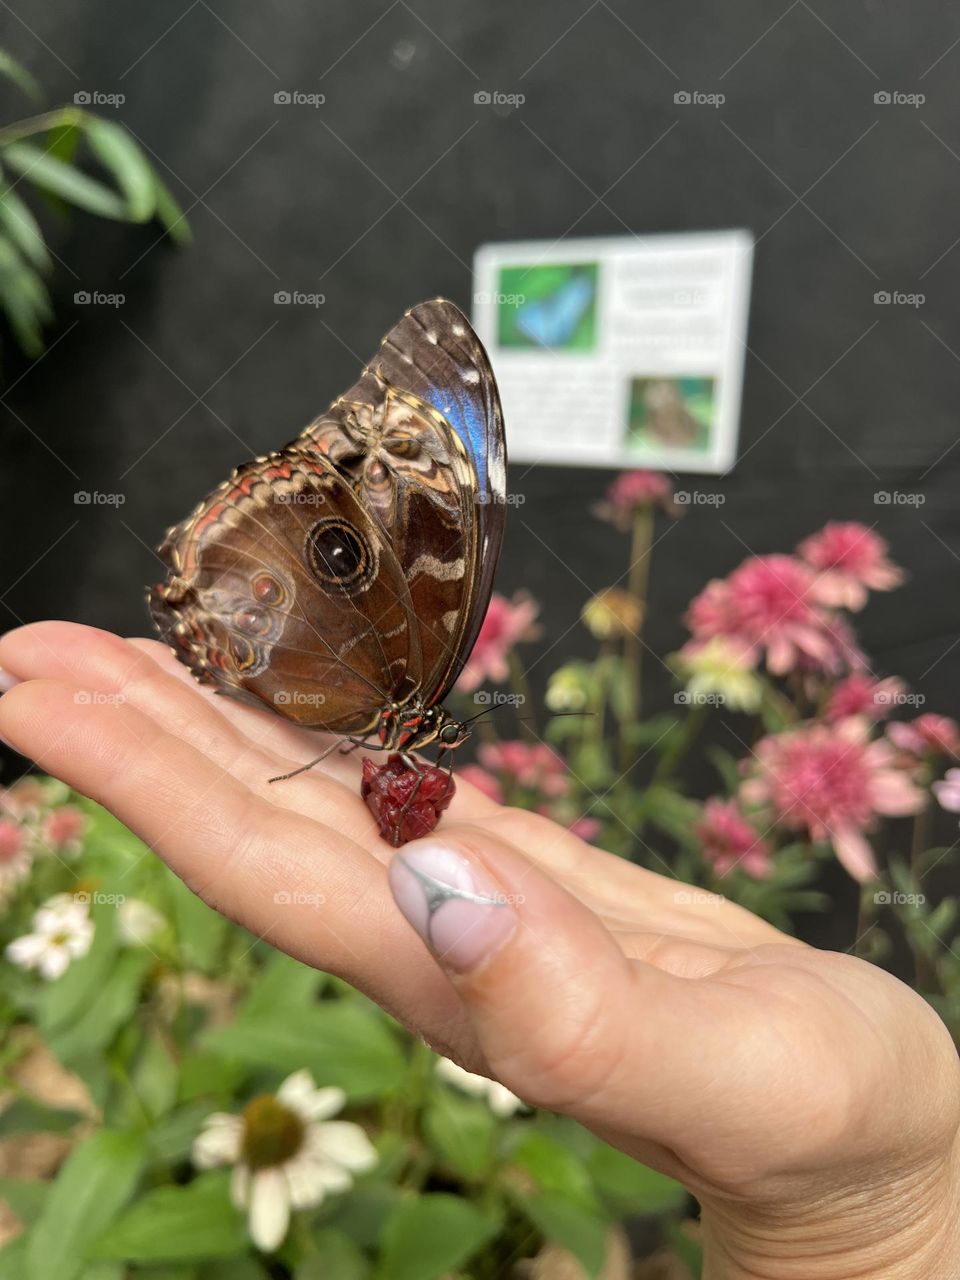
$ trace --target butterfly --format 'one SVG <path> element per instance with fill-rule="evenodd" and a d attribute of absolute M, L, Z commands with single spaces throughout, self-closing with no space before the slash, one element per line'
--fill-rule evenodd
<path fill-rule="evenodd" d="M 466 739 L 470 729 L 441 706 L 470 655 L 488 605 L 505 525 L 506 445 L 498 391 L 487 354 L 465 316 L 451 302 L 438 298 L 411 308 L 389 332 L 355 384 L 285 448 L 242 465 L 168 533 L 158 552 L 169 576 L 149 590 L 148 603 L 158 631 L 199 681 L 224 694 L 273 711 L 303 727 L 332 732 L 352 745 L 408 753 L 433 743 L 451 751 Z"/>

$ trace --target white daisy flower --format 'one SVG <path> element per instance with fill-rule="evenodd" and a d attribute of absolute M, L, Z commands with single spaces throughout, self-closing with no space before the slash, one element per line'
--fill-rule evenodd
<path fill-rule="evenodd" d="M 73 960 L 86 954 L 89 950 L 94 934 L 94 924 L 90 918 L 87 904 L 77 900 L 71 894 L 58 894 L 48 900 L 35 912 L 32 923 L 33 931 L 16 939 L 7 946 L 6 955 L 11 962 L 25 969 L 37 969 L 45 980 L 51 981 L 61 976 Z"/>
<path fill-rule="evenodd" d="M 500 1118 L 508 1117 L 527 1105 L 522 1100 L 501 1084 L 481 1075 L 471 1073 L 447 1058 L 440 1058 L 436 1066 L 436 1074 L 448 1083 L 473 1096 L 485 1099 L 492 1112 Z"/>
<path fill-rule="evenodd" d="M 149 941 L 166 923 L 164 916 L 147 902 L 136 898 L 123 901 L 118 908 L 118 927 L 121 940 L 128 945 L 138 945 L 145 946 Z"/>
<path fill-rule="evenodd" d="M 347 1190 L 353 1183 L 353 1174 L 369 1170 L 377 1163 L 377 1153 L 362 1128 L 354 1123 L 328 1120 L 342 1109 L 346 1094 L 336 1087 L 317 1089 L 309 1071 L 304 1068 L 288 1077 L 274 1094 L 264 1094 L 251 1101 L 240 1116 L 218 1112 L 209 1116 L 193 1145 L 192 1161 L 200 1170 L 228 1164 L 234 1165 L 230 1194 L 236 1206 L 247 1212 L 251 1238 L 261 1251 L 276 1251 L 287 1234 L 291 1211 L 317 1207 L 329 1193 Z"/>

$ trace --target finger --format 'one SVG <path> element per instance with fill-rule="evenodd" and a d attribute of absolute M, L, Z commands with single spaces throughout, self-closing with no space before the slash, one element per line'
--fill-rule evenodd
<path fill-rule="evenodd" d="M 394 855 L 389 877 L 395 901 L 451 979 L 466 1008 L 491 1074 L 527 1101 L 572 1115 L 586 1123 L 635 1132 L 640 1139 L 663 1144 L 676 1135 L 672 1127 L 686 1087 L 702 1074 L 702 1067 L 689 1062 L 673 1046 L 687 1046 L 698 1019 L 698 985 L 649 963 L 630 960 L 592 912 L 515 851 L 478 828 L 462 827 L 446 831 L 443 844 L 433 839 L 412 843 Z"/>
<path fill-rule="evenodd" d="M 389 896 L 384 868 L 357 843 L 334 829 L 265 803 L 190 745 L 167 732 L 130 703 L 111 707 L 75 703 L 73 687 L 57 680 L 29 680 L 0 698 L 0 733 L 49 772 L 104 805 L 160 855 L 190 887 L 218 910 L 305 962 L 339 974 L 437 1042 L 448 1043 L 458 1037 L 459 1001 L 397 914 Z M 356 807 L 369 819 L 359 799 Z"/>

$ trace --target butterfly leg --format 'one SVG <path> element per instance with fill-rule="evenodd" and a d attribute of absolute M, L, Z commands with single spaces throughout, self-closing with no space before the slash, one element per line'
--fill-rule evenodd
<path fill-rule="evenodd" d="M 364 745 L 364 740 L 351 738 L 344 741 L 336 741 L 329 746 L 318 756 L 309 762 L 285 774 L 270 778 L 269 783 L 287 780 L 309 770 L 330 756 L 335 751 L 340 751 L 343 755 L 351 752 Z"/>

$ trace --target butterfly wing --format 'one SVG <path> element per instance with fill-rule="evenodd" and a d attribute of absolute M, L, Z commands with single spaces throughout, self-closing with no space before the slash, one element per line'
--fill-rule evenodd
<path fill-rule="evenodd" d="M 486 352 L 464 315 L 452 303 L 439 299 L 413 307 L 385 337 L 379 351 L 354 386 L 302 435 L 299 446 L 318 450 L 353 479 L 368 509 L 374 512 L 401 565 L 414 602 L 423 648 L 423 701 L 442 701 L 464 666 L 485 615 L 502 542 L 505 515 L 506 449 L 499 395 Z"/>
<path fill-rule="evenodd" d="M 171 575 L 149 592 L 151 611 L 162 636 L 201 682 L 213 685 L 218 692 L 266 706 L 300 725 L 361 734 L 374 726 L 381 708 L 408 695 L 421 682 L 420 644 L 416 620 L 403 573 L 388 543 L 345 479 L 326 459 L 284 451 L 242 466 L 183 522 L 171 529 L 160 551 Z"/>

